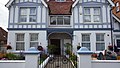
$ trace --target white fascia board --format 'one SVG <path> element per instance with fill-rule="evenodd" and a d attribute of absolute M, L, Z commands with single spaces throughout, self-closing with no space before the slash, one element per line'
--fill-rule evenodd
<path fill-rule="evenodd" d="M 115 5 L 111 0 L 109 0 L 107 1 L 112 5 L 113 8 Z"/>
<path fill-rule="evenodd" d="M 45 7 L 49 7 L 48 6 L 44 0 L 41 0 L 41 1 L 44 5 Z"/>
<path fill-rule="evenodd" d="M 7 8 L 11 5 L 14 0 L 9 0 L 9 2 L 5 5 Z"/>
<path fill-rule="evenodd" d="M 76 7 L 75 6 L 79 1 L 80 0 L 76 0 L 72 6 L 72 7 Z"/>
<path fill-rule="evenodd" d="M 120 21 L 120 19 L 118 18 L 113 14 L 112 15 L 119 23 Z"/>
<path fill-rule="evenodd" d="M 9 0 L 9 2 L 5 5 L 7 8 L 11 5 L 14 0 Z M 48 7 L 44 0 L 41 0 L 41 2 L 46 6 L 44 7 Z"/>

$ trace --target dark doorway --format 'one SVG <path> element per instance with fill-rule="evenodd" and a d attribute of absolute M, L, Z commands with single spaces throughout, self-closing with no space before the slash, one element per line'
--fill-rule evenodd
<path fill-rule="evenodd" d="M 53 45 L 57 46 L 56 49 L 57 50 L 53 53 L 56 55 L 60 55 L 61 53 L 60 40 L 61 39 L 50 39 L 50 44 Z"/>

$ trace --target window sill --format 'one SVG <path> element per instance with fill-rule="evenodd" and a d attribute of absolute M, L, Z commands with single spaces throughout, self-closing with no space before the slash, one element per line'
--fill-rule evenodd
<path fill-rule="evenodd" d="M 71 25 L 49 25 L 49 27 L 71 27 Z"/>
<path fill-rule="evenodd" d="M 85 22 L 83 23 L 86 24 L 97 24 L 98 23 L 98 24 L 102 22 Z"/>
<path fill-rule="evenodd" d="M 18 22 L 20 23 L 16 23 L 19 24 L 38 24 L 35 22 Z"/>

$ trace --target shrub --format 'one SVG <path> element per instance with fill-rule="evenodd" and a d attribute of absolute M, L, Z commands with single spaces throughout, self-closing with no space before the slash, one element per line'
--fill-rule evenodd
<path fill-rule="evenodd" d="M 4 58 L 8 58 L 9 60 L 13 60 L 17 59 L 17 55 L 11 53 L 7 53 L 4 57 Z"/>
<path fill-rule="evenodd" d="M 8 53 L 4 56 L 3 57 L 3 58 L 7 58 L 9 60 L 24 60 L 25 58 L 25 57 L 20 55 L 16 55 L 12 53 Z"/>
<path fill-rule="evenodd" d="M 58 47 L 55 45 L 48 45 L 47 48 L 48 46 L 48 50 L 50 54 L 52 54 L 56 53 Z"/>
<path fill-rule="evenodd" d="M 70 56 L 70 60 L 72 60 L 72 61 L 77 68 L 77 56 L 74 54 Z"/>

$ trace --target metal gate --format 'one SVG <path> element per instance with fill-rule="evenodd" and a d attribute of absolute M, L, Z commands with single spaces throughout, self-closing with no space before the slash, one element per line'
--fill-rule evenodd
<path fill-rule="evenodd" d="M 51 56 L 46 66 L 44 67 L 47 68 L 77 68 L 75 67 L 74 67 L 73 62 L 72 64 L 72 60 L 71 62 L 66 56 L 57 55 L 53 55 L 55 56 Z"/>

